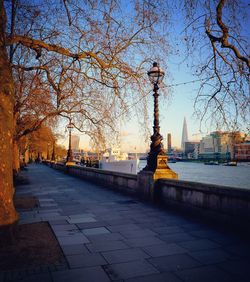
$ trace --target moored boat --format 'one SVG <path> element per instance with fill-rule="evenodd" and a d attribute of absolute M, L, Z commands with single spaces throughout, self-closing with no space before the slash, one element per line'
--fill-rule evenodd
<path fill-rule="evenodd" d="M 217 161 L 209 161 L 204 163 L 206 165 L 219 165 L 219 162 Z"/>
<path fill-rule="evenodd" d="M 237 162 L 235 161 L 232 161 L 225 163 L 224 166 L 237 166 Z"/>

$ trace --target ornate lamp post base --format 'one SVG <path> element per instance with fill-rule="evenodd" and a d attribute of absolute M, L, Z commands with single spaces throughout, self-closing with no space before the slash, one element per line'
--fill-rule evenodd
<path fill-rule="evenodd" d="M 167 156 L 159 155 L 157 157 L 157 165 L 155 171 L 153 171 L 153 179 L 155 180 L 159 179 L 164 178 L 178 179 L 178 174 L 173 171 L 167 164 Z"/>

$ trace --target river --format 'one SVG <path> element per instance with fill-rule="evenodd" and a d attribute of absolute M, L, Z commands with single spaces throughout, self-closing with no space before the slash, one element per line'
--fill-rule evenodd
<path fill-rule="evenodd" d="M 250 189 L 250 163 L 240 163 L 236 166 L 210 165 L 205 165 L 202 163 L 180 162 L 174 163 L 168 163 L 169 167 L 177 173 L 178 173 L 180 180 L 184 180 L 205 183 L 216 184 L 226 186 L 237 187 L 239 188 Z M 139 164 L 139 170 L 146 166 L 146 160 L 141 160 Z"/>

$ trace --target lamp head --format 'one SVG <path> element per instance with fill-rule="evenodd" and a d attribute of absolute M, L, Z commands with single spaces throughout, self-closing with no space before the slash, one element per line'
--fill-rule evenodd
<path fill-rule="evenodd" d="M 163 70 L 158 66 L 157 62 L 154 62 L 153 65 L 153 67 L 147 72 L 150 82 L 155 85 L 156 84 L 161 83 L 165 74 Z"/>

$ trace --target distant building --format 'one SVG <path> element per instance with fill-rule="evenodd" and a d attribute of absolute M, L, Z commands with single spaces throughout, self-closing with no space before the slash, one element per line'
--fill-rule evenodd
<path fill-rule="evenodd" d="M 215 131 L 204 137 L 202 139 L 200 142 L 199 154 L 199 158 L 202 159 L 214 159 L 218 160 L 220 159 L 225 160 L 234 159 L 234 152 L 235 144 L 242 143 L 244 134 L 240 132 L 227 132 Z"/>
<path fill-rule="evenodd" d="M 184 153 L 185 157 L 187 157 L 189 159 L 198 159 L 199 151 L 199 144 L 201 143 L 197 142 L 190 141 L 186 142 L 185 143 L 185 148 Z"/>
<path fill-rule="evenodd" d="M 171 139 L 171 135 L 169 132 L 167 135 L 167 152 L 170 153 L 171 153 L 172 149 Z"/>
<path fill-rule="evenodd" d="M 71 138 L 71 147 L 74 153 L 75 152 L 79 152 L 79 147 L 80 137 L 76 135 L 72 135 Z"/>
<path fill-rule="evenodd" d="M 250 161 L 250 141 L 245 142 L 240 144 L 235 144 L 234 148 L 235 150 L 235 160 L 242 161 Z"/>
<path fill-rule="evenodd" d="M 185 142 L 188 142 L 188 133 L 186 119 L 184 116 L 183 127 L 182 133 L 181 148 L 184 152 L 185 150 Z"/>

